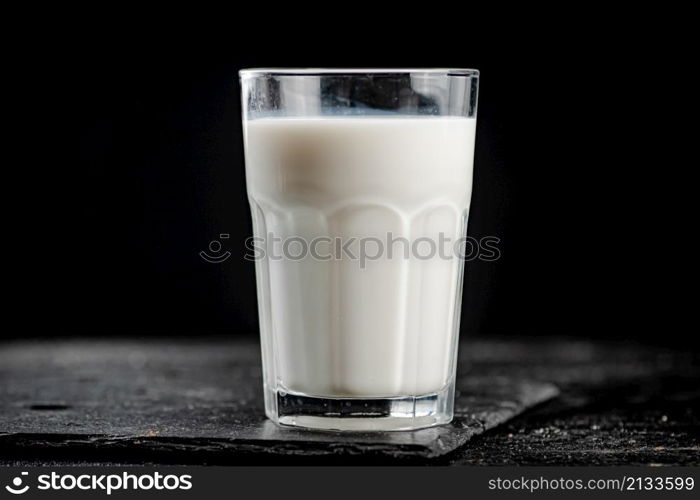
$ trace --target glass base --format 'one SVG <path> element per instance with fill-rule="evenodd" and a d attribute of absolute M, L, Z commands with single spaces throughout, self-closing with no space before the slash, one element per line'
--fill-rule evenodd
<path fill-rule="evenodd" d="M 266 388 L 266 414 L 273 421 L 281 425 L 313 429 L 344 431 L 392 431 L 413 430 L 446 424 L 452 420 L 454 396 L 453 385 L 451 384 L 442 391 L 425 395 L 384 398 L 353 398 L 345 397 L 333 398 L 313 396 L 277 389 Z"/>

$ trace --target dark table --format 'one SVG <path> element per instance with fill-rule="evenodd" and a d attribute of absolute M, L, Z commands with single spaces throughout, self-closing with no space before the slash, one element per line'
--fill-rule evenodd
<path fill-rule="evenodd" d="M 259 346 L 252 340 L 89 340 L 23 341 L 0 344 L 0 464 L 276 464 L 433 464 L 438 465 L 493 464 L 545 465 L 550 464 L 614 465 L 618 464 L 677 465 L 700 464 L 700 376 L 697 353 L 621 343 L 599 343 L 562 339 L 474 339 L 461 344 L 455 421 L 451 425 L 414 432 L 349 434 L 281 429 L 263 418 Z"/>

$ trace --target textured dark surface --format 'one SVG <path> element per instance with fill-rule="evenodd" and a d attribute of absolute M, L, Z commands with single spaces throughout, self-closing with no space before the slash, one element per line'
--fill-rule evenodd
<path fill-rule="evenodd" d="M 700 440 L 698 355 L 629 345 L 606 345 L 564 340 L 532 341 L 474 341 L 461 345 L 456 416 L 453 425 L 414 432 L 349 434 L 281 429 L 263 418 L 258 347 L 256 342 L 108 341 L 17 342 L 0 345 L 0 463 L 196 463 L 249 464 L 353 463 L 370 464 L 425 463 L 442 464 L 700 464 Z"/>
<path fill-rule="evenodd" d="M 454 464 L 577 465 L 700 465 L 700 357 L 697 353 L 621 344 L 604 345 L 582 342 L 561 342 L 525 345 L 516 344 L 484 345 L 486 355 L 492 356 L 492 362 L 481 365 L 484 372 L 492 369 L 542 380 L 555 380 L 562 391 L 558 398 L 478 438 L 452 455 L 448 462 Z"/>
<path fill-rule="evenodd" d="M 5 458 L 53 456 L 65 459 L 91 456 L 98 460 L 113 456 L 125 461 L 142 460 L 185 462 L 210 462 L 259 460 L 264 457 L 274 460 L 290 457 L 336 457 L 377 461 L 385 459 L 417 460 L 438 457 L 453 451 L 471 438 L 556 395 L 558 390 L 551 384 L 501 376 L 465 376 L 459 381 L 455 407 L 456 418 L 451 425 L 411 432 L 342 433 L 306 431 L 279 427 L 265 419 L 263 412 L 259 349 L 255 342 L 140 343 L 136 342 L 44 342 L 5 344 L 0 355 L 0 406 L 0 455 Z"/>

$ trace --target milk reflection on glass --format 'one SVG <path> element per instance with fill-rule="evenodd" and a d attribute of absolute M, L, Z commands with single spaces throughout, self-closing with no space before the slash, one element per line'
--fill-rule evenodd
<path fill-rule="evenodd" d="M 449 422 L 452 415 L 463 262 L 446 244 L 447 255 L 426 242 L 457 241 L 465 235 L 471 190 L 476 116 L 477 71 L 469 70 L 251 70 L 242 72 L 247 185 L 256 236 L 269 241 L 272 235 L 280 241 L 323 241 L 313 253 L 302 245 L 272 257 L 270 251 L 256 263 L 266 414 L 280 424 L 345 430 L 412 429 Z M 359 254 L 362 240 L 373 242 L 371 259 L 362 262 L 350 256 Z M 351 251 L 338 255 L 338 242 Z"/>

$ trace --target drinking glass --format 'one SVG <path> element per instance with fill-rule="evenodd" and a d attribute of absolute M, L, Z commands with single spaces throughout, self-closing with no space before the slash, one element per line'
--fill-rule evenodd
<path fill-rule="evenodd" d="M 255 261 L 262 351 L 265 412 L 277 424 L 312 428 L 342 430 L 409 430 L 447 423 L 452 420 L 464 261 L 459 249 L 464 247 L 471 194 L 479 73 L 471 69 L 249 69 L 240 71 L 247 188 L 252 213 L 254 237 L 246 243 Z"/>

